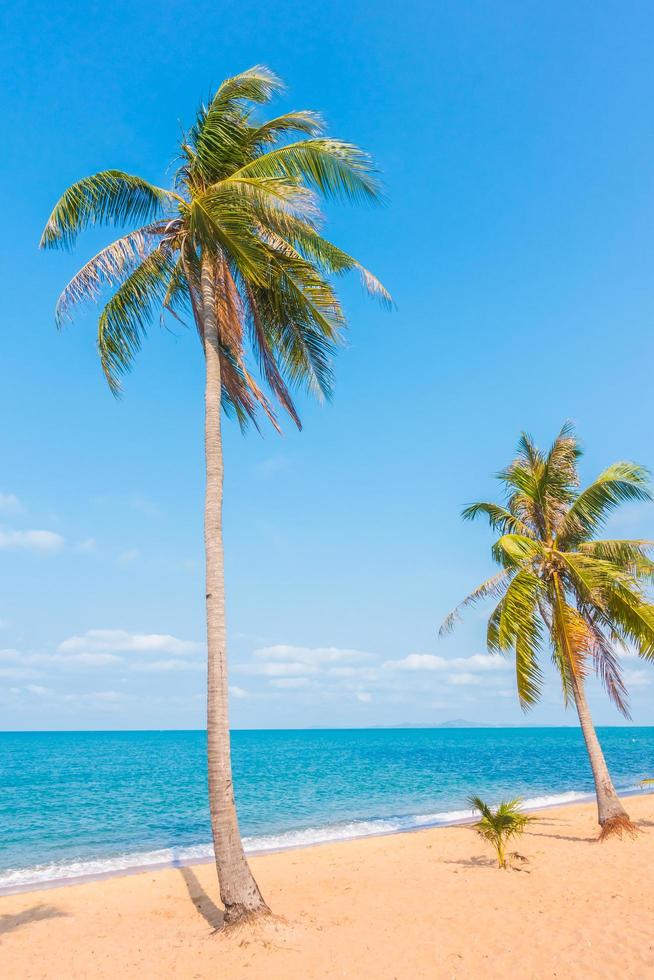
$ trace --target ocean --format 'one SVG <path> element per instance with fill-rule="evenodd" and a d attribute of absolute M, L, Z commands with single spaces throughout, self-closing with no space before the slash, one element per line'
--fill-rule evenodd
<path fill-rule="evenodd" d="M 388 729 L 235 731 L 232 736 L 235 789 L 242 833 L 248 853 L 449 823 L 470 816 L 465 800 L 471 792 L 493 801 L 520 795 L 531 807 L 582 800 L 592 794 L 593 782 L 580 730 L 574 728 L 487 728 L 479 729 Z M 194 731 L 118 732 L 0 733 L 0 890 L 26 888 L 54 881 L 135 868 L 202 860 L 211 856 L 205 763 L 205 733 Z M 641 778 L 654 775 L 654 727 L 599 728 L 599 735 L 618 790 L 636 790 Z"/>

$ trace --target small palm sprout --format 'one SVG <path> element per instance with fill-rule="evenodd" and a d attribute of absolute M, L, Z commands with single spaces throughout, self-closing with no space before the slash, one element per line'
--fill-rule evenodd
<path fill-rule="evenodd" d="M 481 818 L 473 827 L 481 838 L 493 846 L 497 854 L 499 868 L 503 869 L 507 868 L 505 848 L 509 840 L 522 834 L 528 823 L 537 818 L 528 815 L 520 810 L 522 800 L 518 798 L 508 801 L 502 801 L 494 810 L 477 796 L 470 796 L 468 801 L 473 809 L 479 811 Z"/>

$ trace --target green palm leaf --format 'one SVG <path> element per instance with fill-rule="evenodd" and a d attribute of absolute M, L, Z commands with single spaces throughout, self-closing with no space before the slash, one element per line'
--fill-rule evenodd
<path fill-rule="evenodd" d="M 352 144 L 329 138 L 315 138 L 285 145 L 271 150 L 256 158 L 236 172 L 233 176 L 270 177 L 283 177 L 300 180 L 328 197 L 338 197 L 355 201 L 376 201 L 380 198 L 381 190 L 369 156 Z"/>
<path fill-rule="evenodd" d="M 609 467 L 585 490 L 577 497 L 564 518 L 558 530 L 558 539 L 563 548 L 569 543 L 586 540 L 597 533 L 604 525 L 611 512 L 622 503 L 650 500 L 649 473 L 645 468 L 629 462 L 618 462 Z"/>
<path fill-rule="evenodd" d="M 107 170 L 83 179 L 72 185 L 62 196 L 55 206 L 45 227 L 40 244 L 42 248 L 72 247 L 78 234 L 89 226 L 106 224 L 123 225 L 129 222 L 146 222 L 165 215 L 173 206 L 177 196 L 140 178 L 117 170 Z"/>
<path fill-rule="evenodd" d="M 103 370 L 112 392 L 116 395 L 120 390 L 120 376 L 128 371 L 135 355 L 140 349 L 147 325 L 164 302 L 174 268 L 174 260 L 168 252 L 158 249 L 146 258 L 141 263 L 124 282 L 105 306 L 99 318 L 98 331 L 98 349 Z"/>

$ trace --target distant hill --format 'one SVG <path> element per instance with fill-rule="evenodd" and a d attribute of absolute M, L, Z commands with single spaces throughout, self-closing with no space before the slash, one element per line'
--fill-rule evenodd
<path fill-rule="evenodd" d="M 397 728 L 476 728 L 499 727 L 496 725 L 490 725 L 486 723 L 482 723 L 471 721 L 464 719 L 458 718 L 439 723 L 433 722 L 426 722 L 422 723 L 410 722 L 398 724 L 390 727 Z"/>

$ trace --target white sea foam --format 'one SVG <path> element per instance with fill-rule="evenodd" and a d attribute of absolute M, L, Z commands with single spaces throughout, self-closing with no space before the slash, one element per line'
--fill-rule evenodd
<path fill-rule="evenodd" d="M 192 846 L 139 852 L 129 852 L 104 858 L 38 865 L 30 868 L 10 869 L 0 874 L 0 893 L 19 891 L 60 883 L 78 881 L 154 868 L 188 865 L 212 859 L 213 852 L 211 843 Z M 371 836 L 376 836 L 470 821 L 475 816 L 471 809 L 458 809 L 432 813 L 334 823 L 286 831 L 275 834 L 244 838 L 245 851 L 251 854 L 281 850 Z M 592 800 L 593 794 L 570 791 L 524 799 L 523 807 L 530 810 Z M 620 791 L 624 793 L 638 793 L 641 787 L 631 786 Z"/>

